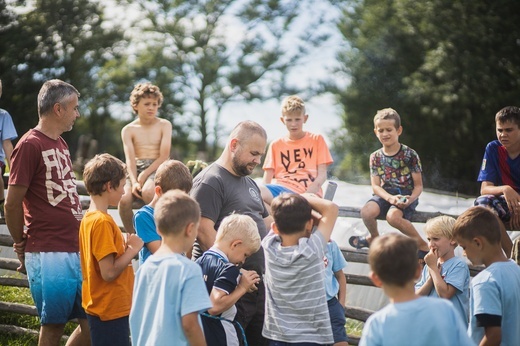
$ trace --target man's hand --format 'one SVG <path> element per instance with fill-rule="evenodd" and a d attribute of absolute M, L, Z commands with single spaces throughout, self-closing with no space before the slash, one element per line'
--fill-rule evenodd
<path fill-rule="evenodd" d="M 20 266 L 16 270 L 21 273 L 26 274 L 25 261 L 25 248 L 27 240 L 27 235 L 25 231 L 24 231 L 22 240 L 19 242 L 13 244 L 13 248 L 15 253 L 16 253 L 18 258 L 20 262 Z"/>

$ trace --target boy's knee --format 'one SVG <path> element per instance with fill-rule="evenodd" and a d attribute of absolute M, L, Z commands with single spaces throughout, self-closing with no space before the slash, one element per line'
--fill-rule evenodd
<path fill-rule="evenodd" d="M 380 212 L 378 205 L 374 203 L 367 203 L 361 208 L 360 213 L 361 218 L 365 220 L 370 219 L 376 219 Z"/>

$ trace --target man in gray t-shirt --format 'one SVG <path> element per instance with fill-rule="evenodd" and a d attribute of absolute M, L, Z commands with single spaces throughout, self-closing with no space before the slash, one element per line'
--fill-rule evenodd
<path fill-rule="evenodd" d="M 267 137 L 265 130 L 257 123 L 250 121 L 245 121 L 238 124 L 229 136 L 225 149 L 217 161 L 209 166 L 195 177 L 191 195 L 199 204 L 201 208 L 201 218 L 196 245 L 193 252 L 195 258 L 208 249 L 214 244 L 217 229 L 223 218 L 234 212 L 251 216 L 257 224 L 261 239 L 267 234 L 266 225 L 270 225 L 272 221 L 263 203 L 258 186 L 249 176 L 260 162 L 265 152 Z M 236 303 L 237 311 L 236 319 L 245 330 L 247 339 L 257 345 L 266 345 L 267 341 L 262 336 L 264 314 L 265 289 L 262 281 L 255 292 L 246 294 Z M 247 259 L 244 264 L 244 269 L 255 270 L 262 276 L 265 268 L 263 251 L 262 247 L 258 252 Z"/>

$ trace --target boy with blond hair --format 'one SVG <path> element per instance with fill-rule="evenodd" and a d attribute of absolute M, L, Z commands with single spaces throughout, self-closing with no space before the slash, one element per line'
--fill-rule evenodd
<path fill-rule="evenodd" d="M 303 193 L 314 193 L 321 197 L 322 193 L 321 187 L 327 178 L 327 167 L 334 162 L 323 136 L 302 130 L 308 118 L 303 100 L 296 95 L 286 97 L 283 101 L 280 120 L 287 127 L 288 135 L 272 142 L 269 146 L 263 166 L 264 171 L 263 182 L 266 186 L 261 186 L 262 198 L 269 206 L 272 199 L 282 192 Z M 275 178 L 275 184 L 272 183 Z"/>
<path fill-rule="evenodd" d="M 260 276 L 254 271 L 240 269 L 246 258 L 259 250 L 261 241 L 256 224 L 252 218 L 246 215 L 232 214 L 224 218 L 218 229 L 214 246 L 207 251 L 196 261 L 201 267 L 208 292 L 213 306 L 202 317 L 204 332 L 208 346 L 214 346 L 239 345 L 239 338 L 235 326 L 241 330 L 242 328 L 235 319 L 237 310 L 235 304 L 245 293 L 257 291 L 256 285 L 260 280 Z"/>
<path fill-rule="evenodd" d="M 180 190 L 169 190 L 162 195 L 155 206 L 154 216 L 158 231 L 162 238 L 161 247 L 137 270 L 134 288 L 134 294 L 130 316 L 130 326 L 133 345 L 206 345 L 199 317 L 200 313 L 207 310 L 212 306 L 205 287 L 200 266 L 188 259 L 181 254 L 190 250 L 196 238 L 200 219 L 200 208 L 197 202 Z"/>
<path fill-rule="evenodd" d="M 371 245 L 369 250 L 368 259 L 371 271 L 369 275 L 375 286 L 381 287 L 390 300 L 390 304 L 370 316 L 364 326 L 360 342 L 360 346 L 375 345 L 455 345 L 460 346 L 473 345 L 466 332 L 466 328 L 449 300 L 418 296 L 414 290 L 414 286 L 421 273 L 421 267 L 417 260 L 417 243 L 412 239 L 397 233 L 389 233 L 376 238 Z"/>
<path fill-rule="evenodd" d="M 334 342 L 326 296 L 324 258 L 327 251 L 327 247 L 338 213 L 338 207 L 332 202 L 321 198 L 313 194 L 295 194 L 283 193 L 274 199 L 271 205 L 274 221 L 271 232 L 261 241 L 265 254 L 266 271 L 264 277 L 266 288 L 265 320 L 262 334 L 274 344 L 301 343 L 328 345 Z M 313 233 L 313 209 L 321 215 Z"/>
<path fill-rule="evenodd" d="M 148 82 L 136 84 L 130 96 L 130 103 L 133 111 L 138 117 L 121 129 L 121 133 L 128 173 L 128 179 L 124 195 L 119 205 L 119 211 L 125 230 L 129 233 L 135 233 L 132 221 L 133 214 L 132 209 L 132 203 L 134 198 L 142 199 L 145 204 L 150 203 L 154 195 L 154 174 L 160 164 L 170 157 L 172 134 L 172 125 L 170 121 L 156 117 L 157 113 L 163 102 L 163 96 L 158 87 Z"/>
<path fill-rule="evenodd" d="M 500 220 L 492 211 L 487 208 L 476 206 L 469 209 L 459 216 L 454 226 L 453 234 L 458 244 L 462 247 L 467 258 L 475 265 L 482 265 L 486 267 L 471 280 L 470 318 L 468 330 L 469 335 L 477 345 L 517 345 L 520 339 L 520 275 L 520 268 L 516 263 L 506 257 L 501 247 Z"/>
<path fill-rule="evenodd" d="M 428 220 L 425 225 L 425 232 L 429 242 L 430 250 L 424 259 L 426 264 L 423 269 L 419 282 L 415 285 L 416 293 L 420 295 L 445 298 L 451 301 L 461 317 L 466 326 L 467 325 L 469 314 L 469 293 L 470 275 L 468 266 L 462 258 L 455 256 L 455 250 L 457 244 L 453 237 L 453 227 L 456 221 L 453 217 L 443 215 Z"/>
<path fill-rule="evenodd" d="M 108 206 L 116 206 L 123 195 L 126 176 L 125 164 L 118 159 L 108 154 L 100 154 L 91 159 L 85 166 L 83 174 L 85 186 L 91 198 L 90 206 L 80 223 L 79 237 L 81 266 L 83 279 L 82 288 L 82 304 L 87 314 L 91 338 L 93 345 L 130 345 L 129 315 L 131 306 L 134 275 L 131 261 L 144 244 L 136 234 L 129 234 L 126 242 L 121 231 L 113 219 L 107 212 Z"/>
<path fill-rule="evenodd" d="M 189 193 L 193 184 L 191 175 L 188 168 L 181 161 L 169 159 L 161 164 L 157 170 L 154 177 L 155 189 L 155 194 L 153 199 L 149 204 L 144 206 L 135 213 L 133 221 L 137 235 L 144 241 L 145 245 L 139 253 L 139 264 L 141 264 L 160 247 L 161 241 L 161 237 L 157 232 L 154 217 L 154 207 L 161 195 L 170 190 L 178 189 L 183 191 Z"/>
<path fill-rule="evenodd" d="M 423 189 L 420 158 L 414 150 L 399 142 L 399 137 L 402 133 L 401 119 L 398 113 L 392 108 L 387 108 L 378 111 L 374 118 L 374 132 L 381 143 L 382 147 L 370 155 L 370 165 L 371 183 L 373 191 L 373 196 L 363 207 L 360 212 L 362 219 L 370 234 L 366 237 L 354 236 L 349 239 L 350 245 L 357 249 L 367 247 L 379 235 L 377 223 L 377 218 L 384 217 L 390 225 L 416 241 L 419 249 L 418 256 L 422 260 L 429 250 L 427 244 L 414 227 L 410 220 L 418 204 L 418 199 Z"/>

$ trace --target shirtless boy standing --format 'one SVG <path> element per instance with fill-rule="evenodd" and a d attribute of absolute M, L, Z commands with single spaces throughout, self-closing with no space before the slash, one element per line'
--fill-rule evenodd
<path fill-rule="evenodd" d="M 126 232 L 135 233 L 132 221 L 133 216 L 132 207 L 133 198 L 136 197 L 143 200 L 145 204 L 151 203 L 154 193 L 154 179 L 155 172 L 159 165 L 169 158 L 171 149 L 172 125 L 169 121 L 157 117 L 157 112 L 163 101 L 163 96 L 158 87 L 149 83 L 138 83 L 130 94 L 130 101 L 133 111 L 139 116 L 123 128 L 121 133 L 128 174 L 128 179 L 125 188 L 125 193 L 119 204 L 119 213 Z"/>

